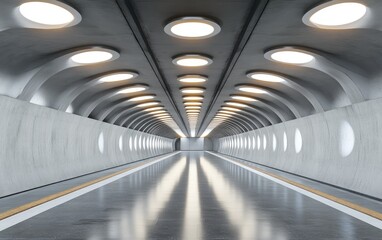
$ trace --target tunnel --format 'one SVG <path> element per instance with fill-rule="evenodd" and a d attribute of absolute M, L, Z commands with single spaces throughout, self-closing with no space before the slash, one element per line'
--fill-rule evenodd
<path fill-rule="evenodd" d="M 192 240 L 378 240 L 382 238 L 382 1 L 378 0 L 0 0 L 0 230 L 0 240 L 18 239 L 49 240 L 173 240 L 177 239 Z"/>

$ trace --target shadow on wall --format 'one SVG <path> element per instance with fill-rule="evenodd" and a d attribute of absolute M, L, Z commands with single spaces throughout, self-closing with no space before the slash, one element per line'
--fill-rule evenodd
<path fill-rule="evenodd" d="M 8 97 L 0 96 L 0 107 L 2 111 L 0 118 L 1 127 L 0 132 L 0 197 L 85 174 L 156 156 L 174 151 L 174 140 L 128 129 L 44 107 L 39 106 Z"/>
<path fill-rule="evenodd" d="M 214 140 L 214 150 L 224 154 L 240 158 L 317 180 L 378 198 L 382 199 L 382 189 L 380 185 L 382 178 L 380 171 L 382 164 L 380 157 L 382 153 L 382 138 L 380 128 L 382 124 L 382 112 L 375 109 L 380 109 L 382 99 L 378 99 L 302 118 L 282 123 L 237 135 L 222 138 Z"/>

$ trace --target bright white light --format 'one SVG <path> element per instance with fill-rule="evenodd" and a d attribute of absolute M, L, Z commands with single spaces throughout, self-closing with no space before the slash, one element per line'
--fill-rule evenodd
<path fill-rule="evenodd" d="M 107 61 L 111 59 L 112 59 L 113 55 L 112 53 L 105 51 L 95 50 L 91 50 L 89 51 L 83 52 L 76 54 L 70 58 L 70 59 L 76 63 L 83 64 L 91 64 L 103 62 Z"/>
<path fill-rule="evenodd" d="M 256 80 L 271 82 L 283 82 L 285 81 L 284 78 L 281 77 L 274 74 L 268 73 L 251 73 L 247 75 L 249 76 L 249 77 Z"/>
<path fill-rule="evenodd" d="M 47 2 L 33 1 L 24 3 L 19 6 L 19 10 L 22 16 L 31 21 L 40 24 L 52 26 L 63 27 L 74 21 L 75 17 L 72 13 L 63 7 L 53 4 Z"/>
<path fill-rule="evenodd" d="M 104 151 L 104 135 L 102 131 L 99 135 L 98 140 L 98 147 L 100 152 L 103 153 Z"/>
<path fill-rule="evenodd" d="M 186 96 L 182 98 L 185 100 L 203 100 L 203 97 L 201 96 Z"/>
<path fill-rule="evenodd" d="M 232 106 L 241 107 L 247 107 L 248 105 L 240 103 L 234 102 L 226 102 L 225 104 Z"/>
<path fill-rule="evenodd" d="M 339 150 L 342 157 L 346 157 L 350 155 L 352 152 L 354 148 L 355 142 L 355 136 L 354 131 L 352 127 L 349 122 L 345 121 L 342 121 L 340 125 L 340 130 L 339 134 L 340 146 Z"/>
<path fill-rule="evenodd" d="M 300 130 L 297 128 L 295 131 L 295 152 L 298 153 L 301 151 L 302 147 L 302 136 Z"/>
<path fill-rule="evenodd" d="M 260 150 L 261 146 L 261 140 L 259 134 L 257 137 L 257 149 Z"/>
<path fill-rule="evenodd" d="M 204 89 L 200 88 L 182 88 L 181 91 L 183 93 L 188 94 L 203 93 L 204 91 Z"/>
<path fill-rule="evenodd" d="M 267 140 L 265 135 L 263 135 L 263 149 L 266 150 L 267 146 Z"/>
<path fill-rule="evenodd" d="M 135 87 L 129 87 L 119 91 L 118 90 L 118 94 L 122 94 L 133 93 L 143 91 L 147 89 L 147 87 L 141 86 L 137 86 Z"/>
<path fill-rule="evenodd" d="M 283 147 L 284 153 L 287 149 L 287 136 L 285 131 L 283 134 Z"/>
<path fill-rule="evenodd" d="M 204 138 L 208 136 L 209 134 L 213 129 L 209 128 L 207 128 L 203 133 L 201 136 L 201 138 Z"/>
<path fill-rule="evenodd" d="M 115 82 L 119 81 L 128 80 L 133 78 L 136 77 L 136 74 L 130 73 L 114 73 L 116 74 L 111 74 L 107 76 L 100 78 L 99 82 Z"/>
<path fill-rule="evenodd" d="M 146 96 L 141 96 L 132 98 L 127 101 L 140 101 L 152 99 L 156 96 L 150 95 L 144 95 Z M 143 105 L 142 103 L 141 105 Z"/>
<path fill-rule="evenodd" d="M 244 92 L 248 92 L 258 94 L 263 94 L 268 93 L 264 90 L 260 89 L 256 87 L 246 86 L 242 86 L 238 87 L 239 90 Z"/>
<path fill-rule="evenodd" d="M 158 102 L 149 102 L 145 103 L 137 105 L 137 107 L 142 107 L 142 108 L 150 106 L 158 105 L 160 103 Z"/>
<path fill-rule="evenodd" d="M 197 67 L 204 66 L 208 65 L 212 63 L 212 59 L 200 55 L 196 55 L 192 54 L 193 55 L 185 55 L 174 59 L 173 62 L 175 64 L 180 66 L 189 67 Z"/>
<path fill-rule="evenodd" d="M 223 110 L 233 111 L 238 112 L 239 111 L 243 111 L 241 109 L 229 107 L 222 107 Z"/>
<path fill-rule="evenodd" d="M 277 140 L 275 134 L 273 134 L 273 151 L 275 151 L 277 146 Z"/>
<path fill-rule="evenodd" d="M 200 102 L 185 102 L 184 105 L 187 106 L 200 106 L 203 104 Z"/>
<path fill-rule="evenodd" d="M 323 8 L 314 13 L 309 19 L 310 22 L 319 27 L 336 27 L 340 28 L 341 26 L 349 24 L 355 22 L 364 17 L 367 11 L 367 7 L 361 3 L 353 2 L 344 2 L 342 3 L 334 4 Z"/>
<path fill-rule="evenodd" d="M 144 109 L 144 111 L 148 111 L 149 112 L 159 110 L 164 108 L 162 107 L 151 107 L 153 108 Z"/>
<path fill-rule="evenodd" d="M 123 136 L 121 135 L 119 139 L 119 145 L 118 143 L 120 151 L 123 151 Z"/>
<path fill-rule="evenodd" d="M 185 17 L 178 19 L 171 22 L 165 26 L 165 32 L 171 36 L 186 39 L 202 39 L 214 36 L 220 32 L 220 26 L 216 23 L 210 20 L 200 17 Z"/>
<path fill-rule="evenodd" d="M 182 76 L 178 78 L 178 81 L 188 83 L 199 83 L 206 82 L 207 80 L 207 78 L 203 76 L 199 75 L 184 75 L 186 76 Z"/>
<path fill-rule="evenodd" d="M 252 102 L 257 101 L 256 99 L 250 97 L 237 95 L 232 95 L 231 98 L 237 100 Z"/>
<path fill-rule="evenodd" d="M 201 106 L 186 106 L 185 109 L 201 109 Z"/>
<path fill-rule="evenodd" d="M 298 51 L 288 50 L 280 50 L 282 51 L 273 52 L 275 53 L 271 54 L 271 58 L 276 61 L 291 64 L 305 64 L 311 62 L 314 58 L 312 55 Z"/>

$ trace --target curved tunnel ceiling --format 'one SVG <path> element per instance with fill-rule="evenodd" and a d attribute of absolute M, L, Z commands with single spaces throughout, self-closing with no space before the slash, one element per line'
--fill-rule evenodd
<path fill-rule="evenodd" d="M 240 133 L 352 104 L 381 97 L 381 56 L 382 43 L 381 20 L 382 2 L 375 0 L 351 1 L 285 0 L 211 0 L 207 1 L 171 0 L 114 0 L 64 0 L 60 1 L 2 0 L 0 11 L 0 48 L 3 52 L 0 56 L 0 94 L 36 104 L 125 127 L 171 138 L 186 136 L 201 136 L 218 137 Z M 358 7 L 348 20 L 354 22 L 348 23 L 339 21 L 340 26 L 329 25 L 333 22 L 320 22 L 320 15 L 315 13 L 333 5 L 352 1 L 352 7 Z M 36 2 L 40 4 L 49 3 L 64 9 L 49 18 L 56 23 L 44 24 L 43 13 L 33 12 L 33 6 Z M 199 31 L 184 31 L 178 24 L 195 28 Z M 49 6 L 39 5 L 40 11 Z M 157 106 L 157 111 L 146 110 Z"/>

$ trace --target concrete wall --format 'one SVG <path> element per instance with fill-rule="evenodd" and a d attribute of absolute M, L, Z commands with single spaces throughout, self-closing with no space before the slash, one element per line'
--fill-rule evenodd
<path fill-rule="evenodd" d="M 338 109 L 294 120 L 238 135 L 218 139 L 214 139 L 214 150 L 226 154 L 255 162 L 338 186 L 382 199 L 382 100 L 378 99 L 353 105 L 348 107 Z"/>
<path fill-rule="evenodd" d="M 0 181 L 0 197 L 47 184 L 138 160 L 155 156 L 173 151 L 174 140 L 139 132 L 78 116 L 35 105 L 8 97 L 0 96 Z"/>

